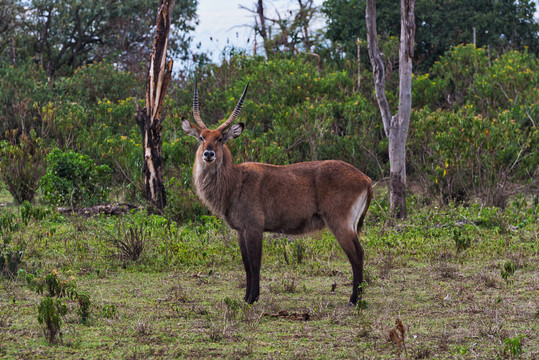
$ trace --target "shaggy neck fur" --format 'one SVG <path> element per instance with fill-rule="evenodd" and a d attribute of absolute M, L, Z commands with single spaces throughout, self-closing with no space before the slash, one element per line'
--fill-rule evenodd
<path fill-rule="evenodd" d="M 223 156 L 219 158 L 213 163 L 207 164 L 202 159 L 202 153 L 197 152 L 197 156 L 195 161 L 193 174 L 197 192 L 201 198 L 214 214 L 224 217 L 226 211 L 229 206 L 232 196 L 236 187 L 239 183 L 239 170 L 233 165 L 230 151 L 225 145 L 223 148 Z"/>

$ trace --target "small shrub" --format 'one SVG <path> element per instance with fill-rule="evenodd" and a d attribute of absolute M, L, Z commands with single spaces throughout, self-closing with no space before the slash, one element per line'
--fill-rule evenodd
<path fill-rule="evenodd" d="M 105 165 L 96 165 L 92 159 L 85 155 L 77 153 L 71 150 L 64 152 L 58 149 L 54 149 L 47 157 L 47 171 L 40 181 L 44 199 L 50 203 L 54 204 L 85 205 L 91 205 L 105 201 L 109 194 L 109 189 L 107 185 L 110 172 L 110 168 Z"/>
<path fill-rule="evenodd" d="M 4 212 L 0 211 L 0 235 L 2 235 L 6 236 L 13 232 L 18 230 L 20 227 L 20 223 L 16 221 L 16 217 L 13 213 L 9 212 Z"/>
<path fill-rule="evenodd" d="M 457 228 L 453 228 L 453 238 L 455 242 L 456 250 L 457 254 L 467 249 L 471 246 L 471 239 L 470 237 L 466 235 L 462 235 L 461 231 Z"/>
<path fill-rule="evenodd" d="M 304 242 L 299 239 L 297 239 L 294 243 L 294 255 L 296 259 L 298 265 L 300 265 L 302 262 L 305 255 L 306 249 Z"/>
<path fill-rule="evenodd" d="M 57 342 L 57 335 L 61 340 L 62 332 L 61 334 L 62 317 L 67 314 L 67 307 L 65 303 L 62 299 L 54 298 L 50 296 L 47 296 L 42 299 L 38 308 L 38 321 L 43 327 L 43 332 L 49 343 L 53 344 Z"/>
<path fill-rule="evenodd" d="M 504 347 L 504 354 L 513 357 L 519 357 L 523 354 L 522 341 L 523 335 L 519 335 L 513 338 L 506 338 L 504 341 L 505 346 Z"/>
<path fill-rule="evenodd" d="M 77 293 L 76 300 L 78 301 L 79 307 L 77 310 L 77 313 L 82 324 L 87 324 L 89 319 L 90 313 L 90 307 L 91 303 L 89 294 L 85 293 Z"/>
<path fill-rule="evenodd" d="M 101 315 L 103 318 L 112 319 L 116 316 L 116 306 L 113 304 L 105 304 L 102 309 L 101 314 Z"/>
<path fill-rule="evenodd" d="M 34 290 L 43 297 L 38 308 L 38 321 L 42 326 L 44 334 L 50 344 L 54 344 L 61 341 L 61 334 L 62 319 L 68 314 L 67 299 L 78 304 L 77 314 L 79 315 L 79 321 L 83 324 L 87 324 L 90 314 L 90 297 L 87 293 L 77 292 L 75 279 L 72 275 L 65 279 L 61 279 L 57 270 L 53 270 L 42 278 L 33 274 L 27 274 L 22 270 L 19 275 L 24 277 L 29 287 Z"/>
<path fill-rule="evenodd" d="M 236 299 L 232 299 L 228 296 L 223 299 L 224 306 L 225 305 L 226 306 L 225 317 L 228 320 L 234 320 L 244 305 L 243 306 L 243 302 Z"/>
<path fill-rule="evenodd" d="M 514 274 L 517 268 L 515 264 L 512 261 L 508 260 L 504 262 L 503 267 L 501 271 L 501 275 L 504 280 L 509 284 L 513 281 L 511 278 Z"/>
<path fill-rule="evenodd" d="M 143 252 L 146 241 L 146 233 L 143 228 L 143 224 L 139 227 L 132 226 L 127 231 L 121 226 L 118 227 L 118 236 L 110 238 L 110 241 L 118 251 L 115 256 L 123 260 L 137 261 Z"/>
<path fill-rule="evenodd" d="M 21 220 L 24 225 L 28 225 L 29 221 L 33 219 L 38 221 L 42 220 L 52 212 L 49 209 L 37 206 L 33 206 L 30 202 L 24 201 L 21 206 L 20 211 Z"/>
<path fill-rule="evenodd" d="M 19 268 L 22 263 L 23 251 L 13 249 L 8 245 L 4 244 L 0 251 L 0 274 L 6 277 L 11 278 L 15 277 L 18 272 Z"/>

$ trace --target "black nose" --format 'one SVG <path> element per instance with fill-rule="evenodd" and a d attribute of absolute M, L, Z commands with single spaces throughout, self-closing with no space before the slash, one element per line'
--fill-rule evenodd
<path fill-rule="evenodd" d="M 205 160 L 211 160 L 215 158 L 215 152 L 212 150 L 206 150 L 203 152 L 203 156 Z"/>

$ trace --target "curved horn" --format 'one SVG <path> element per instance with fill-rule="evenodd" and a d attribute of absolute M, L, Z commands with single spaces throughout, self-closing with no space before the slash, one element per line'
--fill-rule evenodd
<path fill-rule="evenodd" d="M 207 127 L 202 121 L 200 115 L 199 104 L 198 95 L 198 91 L 197 80 L 195 76 L 195 83 L 193 99 L 193 113 L 194 119 L 198 125 L 201 129 L 206 129 Z"/>
<path fill-rule="evenodd" d="M 249 82 L 248 82 L 234 110 L 230 116 L 224 123 L 220 125 L 220 126 L 216 129 L 221 131 L 225 129 L 240 115 L 242 106 L 249 86 Z"/>

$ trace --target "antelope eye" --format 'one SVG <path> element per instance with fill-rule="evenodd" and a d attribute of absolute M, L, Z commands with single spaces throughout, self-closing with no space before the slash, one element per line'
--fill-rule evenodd
<path fill-rule="evenodd" d="M 204 140 L 205 139 L 201 136 L 199 136 L 199 141 L 203 142 Z"/>
<path fill-rule="evenodd" d="M 223 137 L 219 137 L 217 140 L 218 143 L 221 143 L 223 141 Z"/>

